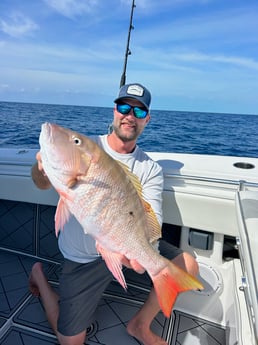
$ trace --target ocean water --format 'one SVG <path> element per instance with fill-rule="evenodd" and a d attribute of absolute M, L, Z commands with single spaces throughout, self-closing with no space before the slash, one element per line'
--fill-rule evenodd
<path fill-rule="evenodd" d="M 226 114 L 152 110 L 150 122 L 139 139 L 138 144 L 146 151 L 206 154 L 235 156 L 242 157 L 258 157 L 258 116 L 254 115 Z M 0 147 L 19 148 L 39 148 L 38 140 L 41 124 L 47 121 L 56 123 L 88 135 L 102 134 L 107 133 L 113 117 L 113 108 L 77 106 L 38 104 L 7 102 L 0 102 Z"/>

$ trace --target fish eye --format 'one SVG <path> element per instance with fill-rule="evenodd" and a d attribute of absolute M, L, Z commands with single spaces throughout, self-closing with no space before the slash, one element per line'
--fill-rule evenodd
<path fill-rule="evenodd" d="M 77 137 L 73 137 L 73 141 L 75 145 L 81 145 L 81 139 Z"/>

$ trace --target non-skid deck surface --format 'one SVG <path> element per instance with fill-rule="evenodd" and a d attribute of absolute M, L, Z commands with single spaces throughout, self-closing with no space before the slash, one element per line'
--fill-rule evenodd
<path fill-rule="evenodd" d="M 28 288 L 28 277 L 35 258 L 0 250 L 0 345 L 42 345 L 59 344 L 47 322 L 43 308 L 39 299 L 30 295 Z M 96 320 L 87 331 L 88 335 L 85 344 L 90 345 L 135 345 L 140 344 L 137 340 L 129 336 L 126 331 L 126 326 L 128 322 L 140 307 L 148 294 L 149 284 L 144 276 L 133 274 L 128 270 L 127 281 L 132 283 L 126 292 L 115 282 L 108 287 L 99 305 L 96 315 Z M 188 315 L 175 310 L 171 318 L 167 319 L 160 313 L 152 324 L 153 331 L 169 341 L 170 345 L 225 345 L 225 330 L 218 326 L 199 319 L 195 319 Z M 59 264 L 44 262 L 44 268 L 48 275 L 50 281 L 54 288 L 58 289 L 58 278 Z"/>

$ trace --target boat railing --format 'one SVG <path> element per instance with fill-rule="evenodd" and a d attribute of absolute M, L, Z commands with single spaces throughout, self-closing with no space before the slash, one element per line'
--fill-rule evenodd
<path fill-rule="evenodd" d="M 254 190 L 258 189 L 258 182 L 254 182 L 242 180 L 238 180 L 219 178 L 210 177 L 202 176 L 189 175 L 172 173 L 165 173 L 164 176 L 165 179 L 172 179 L 193 182 L 197 182 L 215 184 L 231 186 L 236 187 L 235 189 L 240 191 L 245 190 L 248 188 L 254 189 Z"/>

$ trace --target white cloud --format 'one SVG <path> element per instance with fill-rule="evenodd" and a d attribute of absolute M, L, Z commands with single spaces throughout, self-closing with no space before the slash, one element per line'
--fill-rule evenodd
<path fill-rule="evenodd" d="M 44 0 L 46 4 L 52 8 L 57 12 L 61 14 L 66 17 L 72 18 L 86 13 L 91 13 L 92 11 L 98 3 L 98 0 Z"/>
<path fill-rule="evenodd" d="M 9 89 L 10 88 L 9 84 L 0 84 L 0 91 L 5 91 Z"/>
<path fill-rule="evenodd" d="M 213 55 L 199 53 L 193 52 L 195 53 L 179 54 L 175 54 L 173 55 L 175 59 L 182 61 L 193 63 L 194 62 L 202 62 L 215 63 L 232 65 L 239 66 L 255 70 L 258 70 L 258 61 L 255 61 L 254 59 L 242 57 L 233 56 Z"/>
<path fill-rule="evenodd" d="M 9 18 L 9 21 L 1 19 L 0 20 L 0 30 L 4 32 L 6 34 L 10 36 L 18 38 L 23 36 L 30 35 L 36 30 L 38 29 L 38 25 L 34 22 L 28 17 L 27 17 L 21 13 L 16 12 L 12 14 L 11 14 Z"/>

